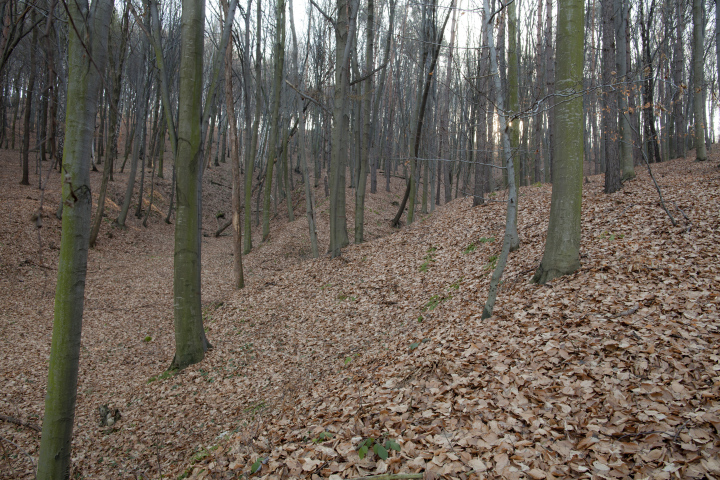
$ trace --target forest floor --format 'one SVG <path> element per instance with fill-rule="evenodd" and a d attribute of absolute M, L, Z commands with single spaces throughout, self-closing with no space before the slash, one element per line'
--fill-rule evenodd
<path fill-rule="evenodd" d="M 349 478 L 375 474 L 425 472 L 425 478 L 720 478 L 720 172 L 716 146 L 709 162 L 697 163 L 690 157 L 652 166 L 676 226 L 672 226 L 644 166 L 635 168 L 639 176 L 614 195 L 602 194 L 603 176 L 588 176 L 583 191 L 583 222 L 580 271 L 542 286 L 528 284 L 542 257 L 551 193 L 549 184 L 520 189 L 518 225 L 522 248 L 510 256 L 493 317 L 480 321 L 490 275 L 500 249 L 505 220 L 502 191 L 486 205 L 473 208 L 471 199 L 458 199 L 396 232 L 388 226 L 403 186 L 396 178 L 390 191 L 367 196 L 366 243 L 346 247 L 341 258 L 311 259 L 301 186 L 296 184 L 295 221 L 288 224 L 285 204 L 279 204 L 269 243 L 261 244 L 254 231 L 254 252 L 244 257 L 247 288 L 233 291 L 231 237 L 211 235 L 229 214 L 229 165 L 207 171 L 204 192 L 203 299 L 207 336 L 214 347 L 203 362 L 174 375 L 165 374 L 174 353 L 172 302 L 173 226 L 163 222 L 171 182 L 156 178 L 156 206 L 147 229 L 131 214 L 125 231 L 111 226 L 124 194 L 126 174 L 116 174 L 98 247 L 90 250 L 73 450 L 73 478 L 279 478 Z M 42 208 L 42 229 L 32 220 L 42 197 L 33 174 L 34 186 L 21 187 L 18 152 L 0 150 L 0 316 L 0 478 L 31 478 L 38 452 L 50 342 L 60 223 L 54 215 L 59 199 L 59 174 L 51 173 Z M 328 208 L 322 187 L 315 190 L 321 252 L 328 246 Z M 99 427 L 98 406 L 120 409 L 122 417 L 113 427 Z M 352 239 L 352 191 L 348 189 L 348 228 Z M 97 192 L 101 174 L 93 172 L 93 192 Z"/>

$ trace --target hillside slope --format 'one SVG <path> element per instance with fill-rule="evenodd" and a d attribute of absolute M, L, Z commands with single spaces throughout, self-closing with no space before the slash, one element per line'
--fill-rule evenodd
<path fill-rule="evenodd" d="M 194 478 L 235 478 L 260 466 L 257 477 L 351 477 L 387 472 L 430 472 L 450 478 L 674 477 L 691 478 L 720 475 L 718 460 L 720 417 L 719 292 L 720 172 L 713 163 L 700 164 L 682 159 L 653 167 L 678 226 L 674 228 L 658 205 L 657 194 L 644 170 L 618 194 L 602 195 L 602 177 L 590 177 L 584 186 L 582 270 L 542 287 L 527 284 L 542 256 L 551 186 L 521 188 L 519 223 L 521 249 L 511 255 L 493 317 L 481 323 L 480 314 L 505 223 L 502 191 L 489 205 L 472 208 L 470 199 L 456 200 L 413 225 L 393 233 L 387 226 L 401 184 L 372 198 L 366 223 L 373 241 L 348 247 L 340 259 L 307 259 L 307 226 L 299 203 L 293 224 L 277 218 L 270 241 L 245 258 L 249 286 L 238 293 L 230 288 L 232 257 L 229 237 L 206 238 L 203 244 L 205 322 L 213 348 L 205 361 L 174 376 L 162 375 L 172 356 L 172 228 L 158 220 L 147 230 L 135 224 L 108 237 L 91 253 L 73 458 L 77 478 L 129 478 L 188 475 Z M 37 204 L 36 192 L 16 188 L 7 168 L 2 174 L 4 214 L 0 218 L 3 280 L 0 369 L 6 388 L 0 400 L 0 414 L 32 423 L 40 423 L 52 321 L 53 249 L 59 226 L 48 217 L 43 232 L 45 258 L 38 260 L 36 233 L 28 219 Z M 225 207 L 227 170 L 218 169 L 206 202 L 205 231 L 214 231 L 216 213 Z M 0 420 L 0 434 L 36 458 L 39 437 L 33 430 Z M 15 449 L 0 465 L 0 478 L 31 477 L 30 463 Z M 373 449 L 361 460 L 356 449 L 368 438 L 400 448 L 383 461 Z M 101 403 L 119 409 L 124 417 L 112 428 L 98 427 L 96 410 Z M 327 205 L 318 200 L 321 243 L 327 234 Z"/>
<path fill-rule="evenodd" d="M 718 253 L 720 173 L 714 165 L 681 160 L 653 167 L 678 226 L 673 228 L 646 173 L 638 168 L 639 178 L 614 195 L 602 194 L 602 177 L 594 177 L 584 188 L 582 270 L 542 287 L 527 283 L 541 259 L 549 205 L 550 186 L 522 188 L 519 230 L 523 247 L 511 256 L 494 317 L 483 322 L 480 315 L 494 255 L 499 251 L 503 222 L 501 202 L 473 209 L 469 200 L 456 201 L 427 220 L 372 243 L 348 248 L 343 259 L 312 261 L 231 298 L 218 313 L 218 327 L 253 340 L 242 378 L 227 387 L 227 396 L 255 385 L 253 400 L 244 410 L 252 416 L 192 470 L 194 478 L 232 478 L 262 465 L 256 475 L 269 477 L 353 477 L 396 472 L 432 472 L 443 477 L 552 478 L 572 477 L 699 478 L 718 475 L 720 360 L 716 346 L 720 339 Z M 387 447 L 392 439 L 401 449 L 384 460 L 371 450 L 362 460 L 357 451 L 369 437 Z"/>

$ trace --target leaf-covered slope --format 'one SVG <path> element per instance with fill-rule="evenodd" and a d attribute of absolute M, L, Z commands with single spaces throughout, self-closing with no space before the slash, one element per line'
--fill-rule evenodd
<path fill-rule="evenodd" d="M 454 201 L 420 222 L 391 234 L 388 226 L 402 182 L 393 185 L 394 193 L 369 194 L 365 225 L 372 241 L 348 247 L 341 259 L 309 259 L 304 204 L 296 198 L 295 223 L 279 218 L 271 228 L 271 239 L 245 258 L 248 288 L 233 292 L 230 237 L 203 238 L 203 300 L 208 336 L 214 347 L 203 362 L 175 376 L 162 375 L 172 359 L 172 230 L 156 211 L 147 230 L 131 219 L 128 231 L 110 230 L 90 256 L 73 456 L 73 473 L 88 478 L 176 477 L 184 472 L 194 477 L 234 478 L 257 467 L 256 477 L 353 477 L 378 472 L 435 472 L 448 478 L 481 478 L 624 477 L 687 478 L 718 475 L 718 332 L 720 172 L 713 164 L 680 160 L 653 166 L 678 227 L 672 227 L 645 172 L 615 195 L 602 195 L 602 177 L 591 177 L 584 187 L 582 269 L 542 287 L 527 284 L 541 258 L 549 208 L 550 186 L 521 188 L 519 226 L 522 248 L 511 255 L 493 318 L 481 323 L 479 318 L 504 226 L 503 192 L 487 206 L 472 208 L 470 199 Z M 38 190 L 19 189 L 9 167 L 0 172 L 5 209 L 0 213 L 1 295 L 0 375 L 6 387 L 0 398 L 0 415 L 40 424 L 52 320 L 52 302 L 59 224 L 51 217 L 58 200 L 49 190 L 43 228 L 43 268 L 38 254 L 37 233 L 28 219 L 37 206 Z M 211 236 L 228 204 L 227 169 L 206 172 L 204 231 Z M 35 431 L 0 419 L 0 434 L 35 457 L 39 438 Z M 0 478 L 33 477 L 26 455 L 5 441 L 9 459 L 0 461 Z M 111 428 L 98 426 L 97 409 L 102 403 L 121 410 L 122 418 Z M 327 205 L 317 188 L 319 239 L 327 246 Z M 367 456 L 360 460 L 357 449 L 369 437 Z M 170 182 L 161 181 L 156 190 L 166 199 Z M 371 448 L 379 443 L 389 454 L 385 461 Z"/>
<path fill-rule="evenodd" d="M 720 359 L 716 346 L 720 339 L 718 253 L 720 174 L 712 165 L 678 161 L 654 167 L 678 227 L 671 226 L 645 173 L 616 194 L 605 196 L 598 176 L 584 187 L 582 270 L 542 287 L 527 284 L 541 258 L 549 204 L 550 186 L 524 188 L 520 202 L 521 250 L 511 256 L 494 317 L 482 323 L 479 316 L 503 223 L 501 203 L 471 209 L 469 199 L 455 202 L 424 222 L 365 245 L 349 247 L 343 260 L 324 259 L 275 276 L 263 285 L 240 293 L 222 307 L 222 324 L 236 326 L 241 337 L 250 338 L 261 362 L 244 369 L 250 377 L 265 377 L 255 395 L 258 416 L 220 443 L 220 448 L 193 468 L 194 477 L 222 478 L 261 468 L 255 475 L 272 477 L 361 476 L 373 473 L 430 471 L 449 477 L 559 478 L 598 475 L 604 477 L 700 478 L 718 474 Z M 396 441 L 402 448 L 384 460 L 371 450 L 360 460 L 357 449 L 366 438 Z"/>

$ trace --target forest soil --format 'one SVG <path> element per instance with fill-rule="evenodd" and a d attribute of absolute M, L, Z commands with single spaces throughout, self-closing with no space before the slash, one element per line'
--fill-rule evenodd
<path fill-rule="evenodd" d="M 173 226 L 163 223 L 171 182 L 156 179 L 156 198 L 148 229 L 132 216 L 125 231 L 111 226 L 123 196 L 126 175 L 116 173 L 98 246 L 90 251 L 74 438 L 72 478 L 236 478 L 244 474 L 281 478 L 353 477 L 396 472 L 428 472 L 448 478 L 554 478 L 579 476 L 685 478 L 720 475 L 720 357 L 716 348 L 720 340 L 720 173 L 717 152 L 705 163 L 682 159 L 651 166 L 678 226 L 671 226 L 644 167 L 619 193 L 604 195 L 602 176 L 590 176 L 584 185 L 581 270 L 540 287 L 528 283 L 542 256 L 552 186 L 522 187 L 518 214 L 521 249 L 510 257 L 493 318 L 480 320 L 490 274 L 500 247 L 504 224 L 503 191 L 492 194 L 490 203 L 473 208 L 471 198 L 458 199 L 396 232 L 389 227 L 403 183 L 393 178 L 393 192 L 367 196 L 366 243 L 345 248 L 342 258 L 311 260 L 301 185 L 296 181 L 295 222 L 288 224 L 280 203 L 267 244 L 254 237 L 254 251 L 244 259 L 247 288 L 232 290 L 232 237 L 212 235 L 229 216 L 230 166 L 207 170 L 204 181 L 203 304 L 208 338 L 214 347 L 204 361 L 175 375 L 164 374 L 173 356 L 172 298 Z M 39 426 L 42 422 L 60 228 L 54 213 L 58 206 L 60 175 L 51 171 L 38 230 L 35 220 L 41 196 L 35 174 L 29 187 L 20 186 L 19 152 L 2 150 L 0 154 L 0 373 L 4 387 L 0 395 L 0 478 L 32 478 L 39 445 L 39 433 L 4 418 Z M 322 188 L 315 190 L 321 253 L 328 245 L 327 202 Z M 122 417 L 115 425 L 100 427 L 97 411 L 102 404 L 119 409 Z M 352 226 L 352 189 L 348 189 L 348 226 Z M 96 196 L 101 174 L 93 173 L 93 191 Z"/>

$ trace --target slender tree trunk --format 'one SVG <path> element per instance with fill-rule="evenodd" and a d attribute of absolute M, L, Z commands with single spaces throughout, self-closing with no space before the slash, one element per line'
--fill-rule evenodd
<path fill-rule="evenodd" d="M 49 480 L 68 478 L 71 460 L 71 444 L 75 411 L 80 349 L 92 197 L 90 189 L 90 154 L 94 131 L 100 75 L 104 67 L 107 48 L 107 39 L 112 3 L 106 0 L 97 1 L 90 7 L 85 0 L 77 0 L 68 4 L 69 17 L 79 32 L 72 28 L 68 29 L 68 82 L 66 118 L 66 143 L 64 148 L 62 202 L 65 206 L 62 222 L 62 232 L 55 300 L 53 330 L 42 433 L 36 479 Z M 91 43 L 94 66 L 90 62 L 83 41 Z"/>
<path fill-rule="evenodd" d="M 230 160 L 232 172 L 232 217 L 233 239 L 233 261 L 234 287 L 239 289 L 244 287 L 244 280 L 242 260 L 241 200 L 240 156 L 239 152 L 237 124 L 235 113 L 232 76 L 233 42 L 228 42 L 225 55 L 225 103 L 229 129 L 230 151 Z M 228 14 L 228 0 L 222 0 L 222 4 L 226 17 Z"/>
<path fill-rule="evenodd" d="M 249 143 L 246 139 L 245 166 L 245 201 L 244 220 L 245 232 L 243 253 L 248 254 L 252 248 L 251 227 L 252 182 L 257 149 L 262 102 L 261 51 L 261 5 L 259 0 L 257 1 L 255 75 L 256 80 L 255 113 L 251 133 L 246 138 L 251 137 Z M 246 132 L 250 124 L 250 102 L 249 98 L 250 80 L 249 68 L 250 64 L 249 54 L 243 54 L 243 60 L 245 64 L 244 73 L 245 104 Z M 245 52 L 250 52 L 249 27 L 250 8 L 252 0 L 248 0 L 248 7 L 246 15 L 245 32 Z"/>
<path fill-rule="evenodd" d="M 536 85 L 535 94 L 536 98 L 542 98 L 543 94 L 544 71 L 542 63 L 543 53 L 542 25 L 543 19 L 543 1 L 538 2 L 538 9 L 536 39 L 535 65 L 536 71 Z M 534 133 L 535 178 L 536 182 L 541 182 L 545 180 L 543 174 L 544 168 L 542 161 L 544 156 L 543 153 L 542 136 L 543 114 L 538 114 L 533 117 Z"/>
<path fill-rule="evenodd" d="M 694 115 L 695 119 L 694 136 L 694 142 L 696 149 L 696 161 L 707 161 L 707 155 L 705 141 L 705 130 L 704 99 L 703 95 L 704 83 L 704 30 L 704 18 L 702 8 L 702 0 L 693 0 L 693 56 L 694 80 L 693 84 L 694 94 Z"/>
<path fill-rule="evenodd" d="M 413 136 L 410 139 L 410 156 L 411 168 L 410 181 L 407 186 L 404 197 L 400 204 L 398 211 L 390 225 L 397 227 L 408 199 L 410 200 L 407 218 L 408 224 L 412 223 L 414 211 L 415 197 L 415 159 L 419 150 L 424 117 L 430 85 L 437 61 L 445 28 L 450 17 L 450 11 L 448 11 L 438 36 L 433 39 L 434 51 L 429 57 L 431 57 L 429 68 L 425 71 L 421 65 L 420 69 L 422 75 L 419 79 L 418 84 L 418 97 L 411 122 L 411 132 Z M 423 74 L 427 71 L 427 75 Z"/>
<path fill-rule="evenodd" d="M 508 196 L 505 231 L 501 253 L 497 260 L 497 265 L 491 277 L 487 299 L 482 312 L 482 320 L 492 316 L 498 288 L 510 251 L 511 247 L 515 241 L 512 237 L 516 235 L 517 227 L 512 225 L 516 218 L 517 200 L 517 192 L 515 182 L 514 163 L 511 157 L 509 131 L 505 114 L 498 115 L 505 162 L 505 168 L 507 168 Z M 494 80 L 497 104 L 502 107 L 504 101 L 501 80 L 498 74 L 498 64 L 491 24 L 486 31 L 486 38 L 490 56 L 491 68 L 491 76 Z M 484 12 L 488 22 L 492 22 L 489 0 L 484 0 Z"/>
<path fill-rule="evenodd" d="M 446 67 L 445 84 L 446 88 L 443 89 L 443 98 L 440 131 L 440 145 L 439 150 L 441 159 L 448 160 L 441 163 L 439 167 L 443 172 L 448 173 L 451 165 L 449 161 L 450 154 L 449 121 L 450 97 L 450 89 L 449 87 L 452 83 L 452 69 L 456 28 L 457 25 L 455 5 L 455 0 L 451 1 L 452 17 L 451 32 L 448 54 L 448 61 Z M 449 179 L 449 174 L 445 179 L 446 184 L 445 193 L 445 204 L 449 201 L 448 194 L 449 192 L 447 183 Z M 436 201 L 439 205 L 439 182 L 438 185 L 438 193 Z M 474 204 L 478 200 L 474 199 Z M 442 175 L 439 175 L 439 181 Z M 486 28 L 484 24 L 482 28 Z"/>
<path fill-rule="evenodd" d="M 21 185 L 29 185 L 29 156 L 30 142 L 32 103 L 33 93 L 35 86 L 35 54 L 37 47 L 39 27 L 33 29 L 30 51 L 30 55 L 29 76 L 27 89 L 25 97 L 25 102 L 23 124 L 23 141 L 22 164 L 22 174 Z M 36 10 L 32 8 L 30 20 L 34 25 L 36 16 Z"/>
<path fill-rule="evenodd" d="M 362 120 L 363 126 L 360 157 L 360 166 L 356 192 L 355 215 L 355 233 L 354 242 L 358 244 L 364 241 L 364 212 L 366 188 L 371 138 L 371 101 L 373 89 L 373 77 L 369 74 L 374 68 L 374 0 L 367 0 L 366 50 L 365 55 L 365 75 L 370 75 L 363 83 L 363 91 Z"/>
<path fill-rule="evenodd" d="M 510 115 L 518 115 L 520 110 L 519 97 L 519 75 L 517 31 L 517 5 L 515 1 L 509 4 L 508 13 L 508 37 L 509 35 L 508 48 L 508 106 Z M 520 187 L 520 158 L 519 149 L 520 145 L 519 138 L 519 125 L 520 121 L 518 117 L 517 119 L 511 119 L 508 123 L 508 134 L 510 138 L 511 157 L 514 164 L 513 169 L 515 176 L 515 187 Z M 511 253 L 519 248 L 519 236 L 516 231 L 509 234 L 512 241 L 510 248 Z M 517 229 L 517 217 L 509 224 L 511 228 Z M 517 204 L 514 210 L 514 215 L 517 215 Z M 505 172 L 509 172 L 508 168 Z"/>
<path fill-rule="evenodd" d="M 603 127 L 602 134 L 604 138 L 605 178 L 604 193 L 614 193 L 622 188 L 622 176 L 620 160 L 618 153 L 618 127 L 617 123 L 618 115 L 617 88 L 612 86 L 616 81 L 615 34 L 615 22 L 614 17 L 619 14 L 615 11 L 615 0 L 602 0 L 602 46 L 603 52 L 602 65 L 603 97 Z"/>
<path fill-rule="evenodd" d="M 555 93 L 555 61 L 553 57 L 552 34 L 552 13 L 553 9 L 552 4 L 552 0 L 546 0 L 545 59 L 547 94 L 551 99 L 548 106 L 547 126 L 548 136 L 547 162 L 545 168 L 546 181 L 553 183 L 553 168 L 555 140 L 554 136 L 555 130 L 555 119 L 553 106 L 556 102 L 551 98 Z"/>
<path fill-rule="evenodd" d="M 632 137 L 628 114 L 628 97 L 631 93 L 631 87 L 628 76 L 626 31 L 627 27 L 627 0 L 614 0 L 615 24 L 616 64 L 618 78 L 620 82 L 618 99 L 620 148 L 621 181 L 625 182 L 635 177 L 634 164 L 632 156 Z"/>
<path fill-rule="evenodd" d="M 285 0 L 277 0 L 276 4 L 276 35 L 274 47 L 274 62 L 273 95 L 270 125 L 270 135 L 268 143 L 268 161 L 266 169 L 265 184 L 264 186 L 265 190 L 263 210 L 262 242 L 269 240 L 269 226 L 272 188 L 272 180 L 273 168 L 279 153 L 277 145 L 281 121 L 279 113 L 283 79 L 284 54 L 285 42 Z"/>
<path fill-rule="evenodd" d="M 108 183 L 111 178 L 114 163 L 117 158 L 117 126 L 120 115 L 118 111 L 119 100 L 122 86 L 121 82 L 129 29 L 129 9 L 130 3 L 126 2 L 122 18 L 121 35 L 119 50 L 119 59 L 116 66 L 112 52 L 108 52 L 110 67 L 112 74 L 112 88 L 109 100 L 107 147 L 105 149 L 107 153 L 103 169 L 103 175 L 99 195 L 98 204 L 90 235 L 89 243 L 90 249 L 95 247 L 102 222 Z"/>
<path fill-rule="evenodd" d="M 352 4 L 347 0 L 337 0 L 337 18 L 335 27 L 336 43 L 336 63 L 332 129 L 331 138 L 330 193 L 330 246 L 329 250 L 333 258 L 340 256 L 342 248 L 349 244 L 347 228 L 345 201 L 345 175 L 347 164 L 349 128 L 349 117 L 347 106 L 347 93 L 349 86 L 349 73 L 348 69 L 355 32 L 355 17 L 357 13 L 359 0 L 355 0 Z"/>
<path fill-rule="evenodd" d="M 117 225 L 124 228 L 126 219 L 132 198 L 137 170 L 137 166 L 145 140 L 144 135 L 145 131 L 144 124 L 146 120 L 146 110 L 150 87 L 149 74 L 146 72 L 140 76 L 138 84 L 138 97 L 142 96 L 146 101 L 140 101 L 137 110 L 136 125 L 134 129 L 134 134 L 135 138 L 133 145 L 130 171 L 124 199 L 119 216 L 116 221 Z M 142 46 L 143 58 L 145 60 L 145 46 Z M 140 203 L 143 198 L 139 198 Z M 144 87 L 139 86 L 144 84 Z"/>
<path fill-rule="evenodd" d="M 211 108 L 210 119 L 210 125 L 206 140 L 203 144 L 206 149 L 204 152 L 204 168 L 209 168 L 211 163 L 212 155 L 212 148 L 214 136 L 214 133 L 217 115 L 216 113 L 217 109 L 217 104 L 219 101 L 219 99 L 213 99 L 213 104 Z"/>
<path fill-rule="evenodd" d="M 654 97 L 654 88 L 653 65 L 650 47 L 650 32 L 652 31 L 653 11 L 652 4 L 646 23 L 645 20 L 643 2 L 640 2 L 640 13 L 639 22 L 641 29 L 643 60 L 643 71 L 644 83 L 643 81 L 644 126 L 645 138 L 649 157 L 655 162 L 660 162 L 661 160 L 655 125 L 655 119 L 654 110 L 655 106 Z"/>

